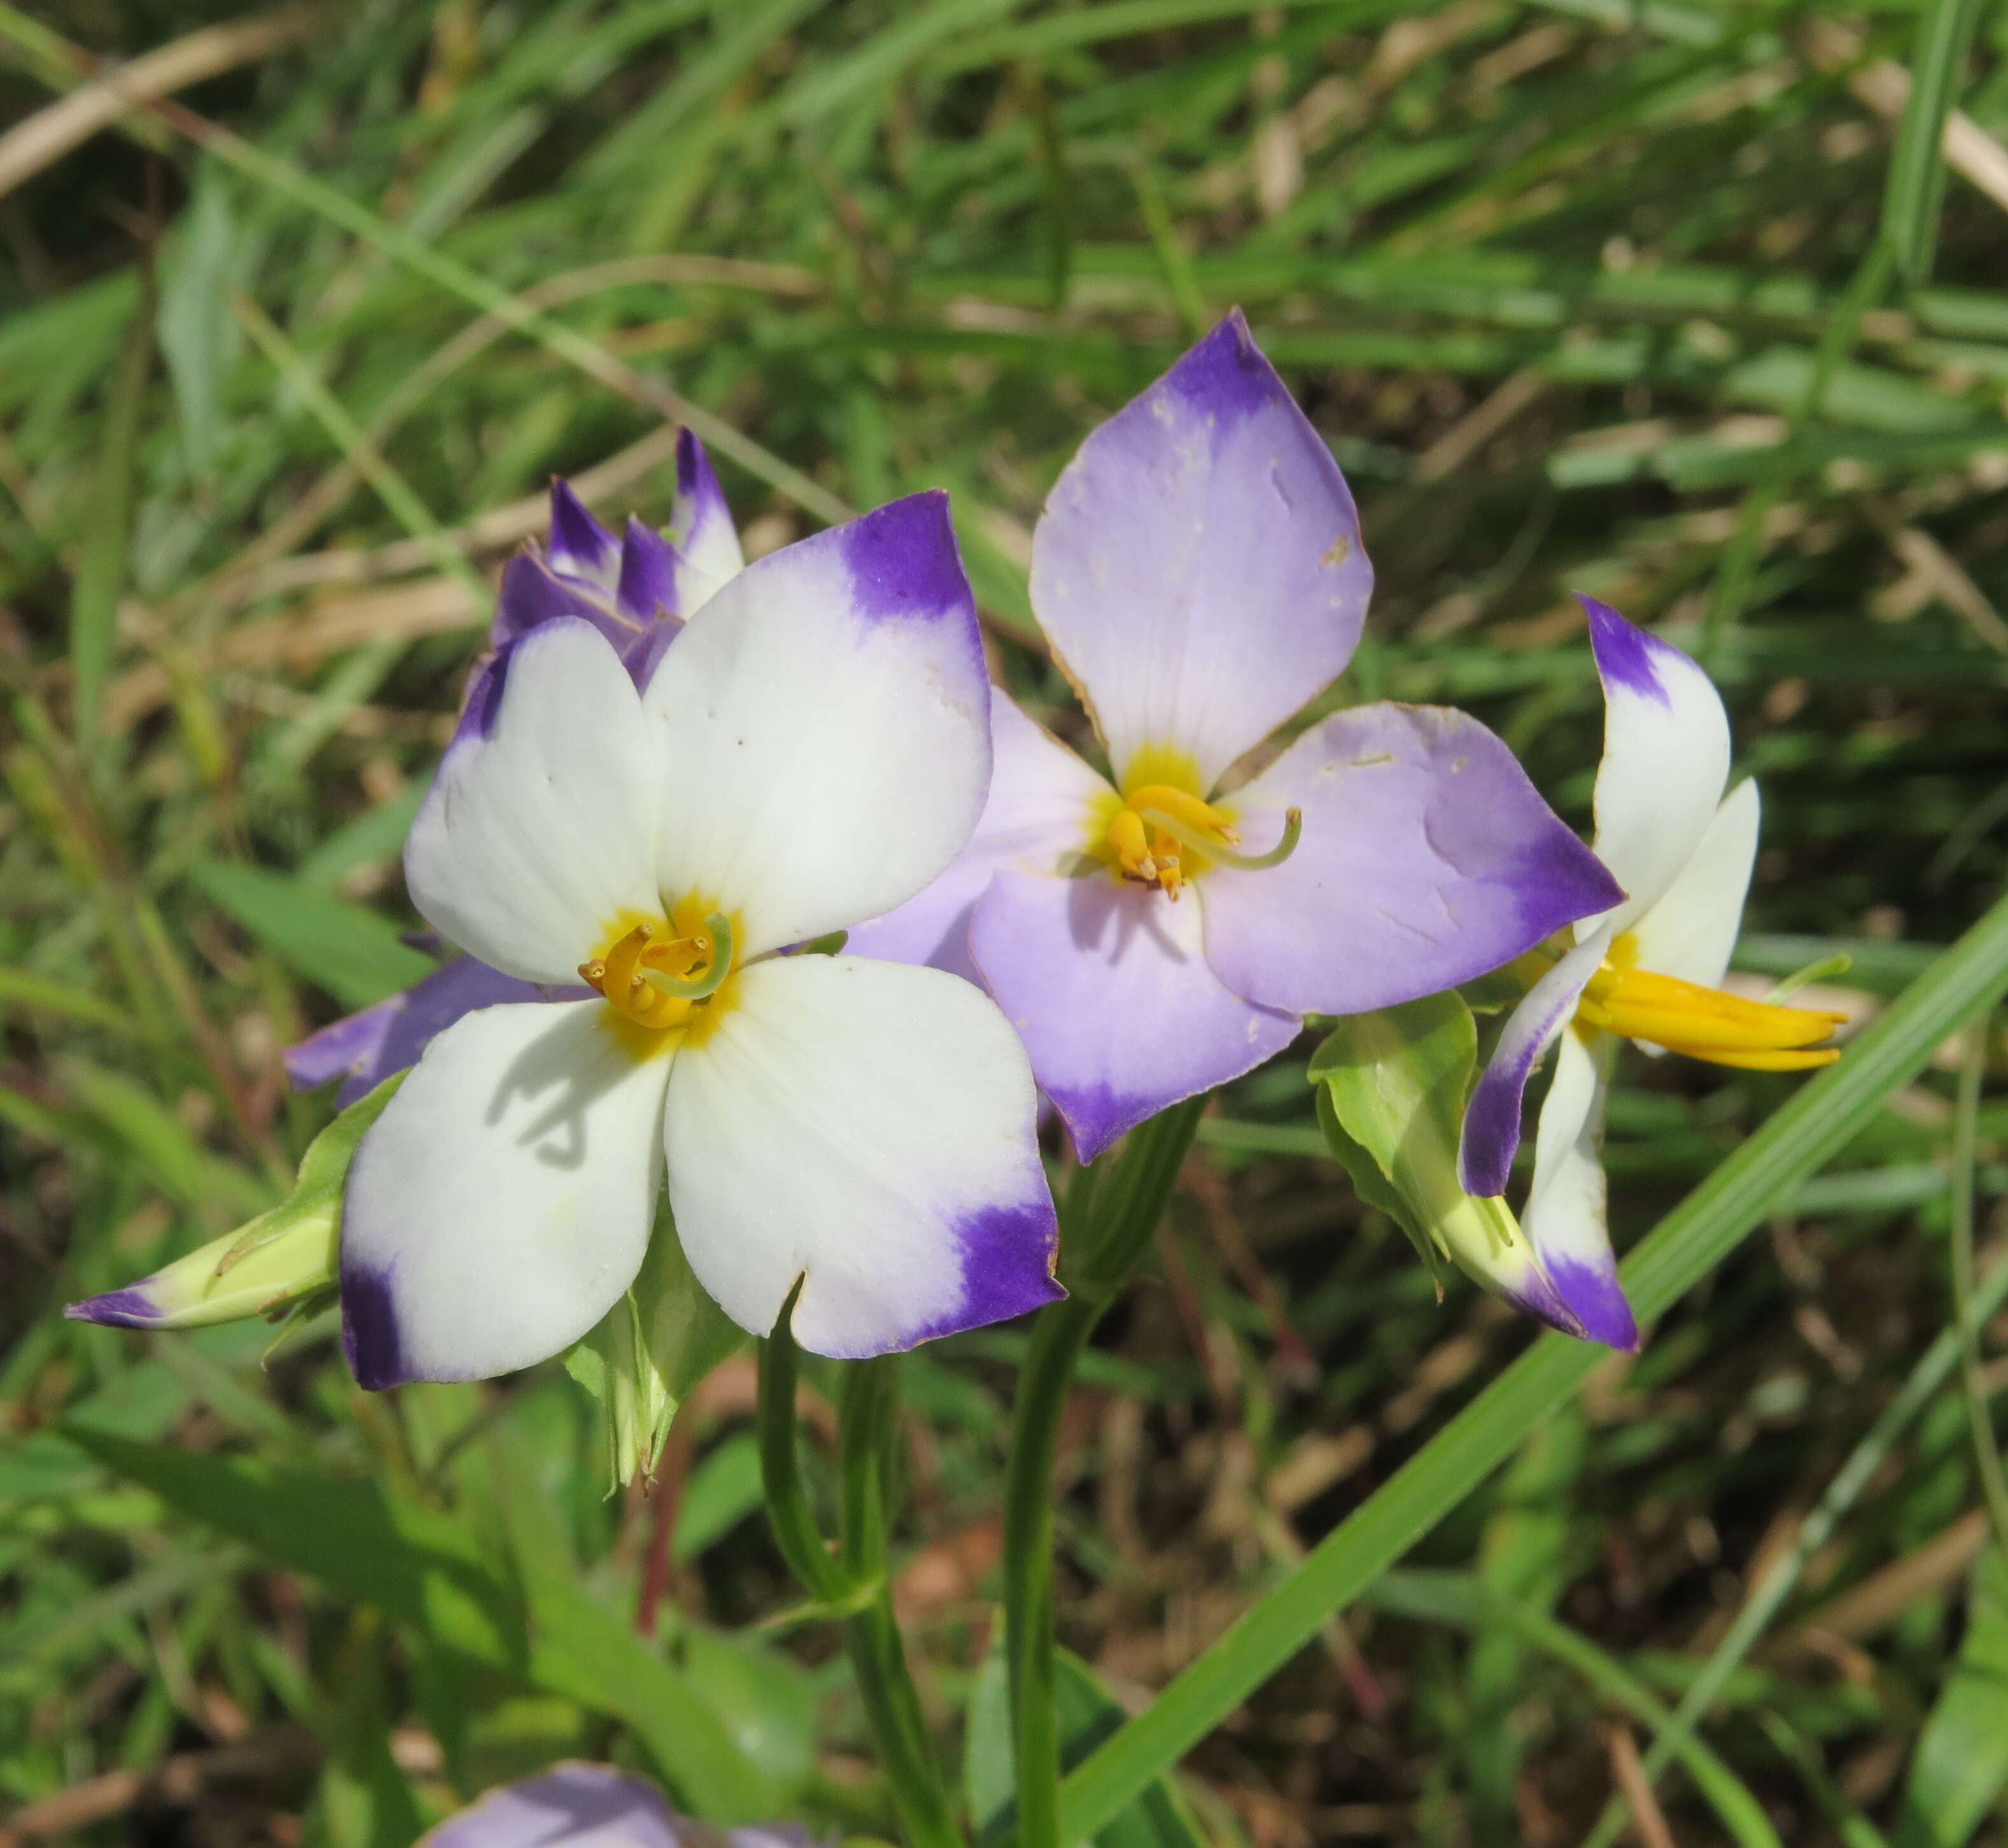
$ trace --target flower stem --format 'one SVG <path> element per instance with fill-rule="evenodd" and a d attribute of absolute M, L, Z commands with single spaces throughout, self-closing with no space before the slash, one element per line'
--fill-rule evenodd
<path fill-rule="evenodd" d="M 1055 1700 L 1054 1468 L 1059 1422 L 1076 1362 L 1103 1310 L 1127 1280 L 1148 1244 L 1206 1104 L 1204 1095 L 1172 1107 L 1130 1134 L 1112 1172 L 1084 1168 L 1076 1174 L 1063 1209 L 1062 1249 L 1069 1296 L 1039 1315 L 1019 1385 L 1006 1481 L 1004 1525 L 1006 1637 L 1016 1786 L 1018 1848 L 1059 1848 L 1058 1790 L 1062 1764 Z"/>
<path fill-rule="evenodd" d="M 844 1570 L 856 1585 L 875 1586 L 868 1602 L 847 1620 L 850 1650 L 855 1675 L 879 1748 L 904 1835 L 911 1848 L 962 1848 L 963 1838 L 947 1795 L 893 1607 L 885 1553 L 898 1430 L 898 1359 L 895 1355 L 853 1363 L 845 1368 L 841 1396 L 842 1554 Z"/>
<path fill-rule="evenodd" d="M 848 1365 L 843 1373 L 840 1416 L 841 1536 L 838 1554 L 830 1552 L 800 1476 L 797 1461 L 795 1408 L 798 1354 L 790 1327 L 799 1283 L 784 1306 L 770 1337 L 760 1344 L 757 1425 L 764 1494 L 772 1530 L 791 1571 L 812 1599 L 848 1607 L 846 1624 L 854 1672 L 909 1848 L 964 1848 L 935 1761 L 892 1606 L 886 1560 L 893 1459 L 897 1434 L 897 1356 Z"/>

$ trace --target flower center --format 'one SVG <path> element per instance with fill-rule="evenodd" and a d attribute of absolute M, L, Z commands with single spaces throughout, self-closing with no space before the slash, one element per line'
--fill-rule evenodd
<path fill-rule="evenodd" d="M 1838 1049 L 1822 1044 L 1847 1016 L 1760 1002 L 1638 968 L 1632 963 L 1636 948 L 1628 934 L 1617 939 L 1577 1005 L 1577 1020 L 1586 1024 L 1708 1062 L 1756 1070 L 1793 1070 L 1824 1065 L 1839 1058 Z"/>
<path fill-rule="evenodd" d="M 1294 851 L 1301 832 L 1300 811 L 1288 811 L 1283 835 L 1276 848 L 1260 855 L 1241 853 L 1231 811 L 1168 783 L 1137 786 L 1122 798 L 1107 797 L 1105 808 L 1094 817 L 1089 853 L 1126 881 L 1158 888 L 1175 902 L 1186 880 L 1197 878 L 1217 863 L 1246 871 L 1278 865 Z"/>
<path fill-rule="evenodd" d="M 675 934 L 676 927 L 640 921 L 617 938 L 603 955 L 578 965 L 580 978 L 603 995 L 622 1019 L 654 1032 L 665 1032 L 688 1025 L 692 1012 L 716 995 L 733 970 L 734 932 L 730 920 L 720 912 L 706 915 L 703 927 Z"/>

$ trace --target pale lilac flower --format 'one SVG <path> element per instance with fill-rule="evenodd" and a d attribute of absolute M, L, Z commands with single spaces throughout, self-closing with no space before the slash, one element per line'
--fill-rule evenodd
<path fill-rule="evenodd" d="M 1728 720 L 1719 694 L 1702 669 L 1679 649 L 1634 626 L 1605 604 L 1582 597 L 1606 701 L 1605 746 L 1595 786 L 1596 853 L 1628 895 L 1615 910 L 1575 923 L 1574 945 L 1557 956 L 1531 956 L 1522 969 L 1530 984 L 1472 1093 L 1463 1125 L 1460 1162 L 1464 1186 L 1475 1196 L 1503 1195 L 1520 1138 L 1522 1096 L 1536 1063 L 1551 1045 L 1557 1048 L 1555 1073 L 1538 1123 L 1531 1192 L 1521 1220 L 1537 1260 L 1568 1309 L 1591 1337 L 1626 1349 L 1637 1346 L 1636 1323 L 1620 1286 L 1608 1235 L 1600 1148 L 1610 1058 L 1621 1037 L 1655 1055 L 1669 1051 L 1727 1065 L 1784 1071 L 1828 1063 L 1838 1054 L 1822 1045 L 1843 1016 L 1752 1002 L 1719 990 L 1738 931 L 1755 853 L 1760 814 L 1757 786 L 1748 779 L 1724 796 L 1731 758 Z"/>
<path fill-rule="evenodd" d="M 702 443 L 687 429 L 678 433 L 677 481 L 666 535 L 631 516 L 620 539 L 600 525 L 564 479 L 553 480 L 548 542 L 527 542 L 507 566 L 490 634 L 493 654 L 470 678 L 465 705 L 479 710 L 491 698 L 493 680 L 513 645 L 542 624 L 565 616 L 587 620 L 612 642 L 639 686 L 688 617 L 745 566 L 735 524 Z M 508 1001 L 577 999 L 588 991 L 571 982 L 557 989 L 514 980 L 467 956 L 458 956 L 405 991 L 323 1027 L 284 1054 L 289 1080 L 296 1090 L 311 1089 L 340 1077 L 338 1104 L 344 1107 L 415 1062 L 429 1041 L 470 1010 Z"/>
<path fill-rule="evenodd" d="M 942 966 L 981 980 L 1017 1028 L 1084 1160 L 1167 1104 L 1239 1076 L 1291 1042 L 1306 1013 L 1357 1013 L 1446 988 L 1505 963 L 1569 921 L 1622 896 L 1489 730 L 1456 711 L 1382 704 L 1342 711 L 1313 725 L 1245 784 L 1230 772 L 1345 668 L 1357 643 L 1373 579 L 1351 496 L 1337 465 L 1235 313 L 1086 442 L 1054 489 L 1034 535 L 1031 594 L 1037 617 L 1108 750 L 1112 783 L 998 695 L 992 705 L 996 769 L 987 810 L 970 848 L 944 878 L 912 903 L 852 934 L 861 952 Z"/>
<path fill-rule="evenodd" d="M 780 953 L 900 903 L 949 865 L 976 825 L 989 778 L 988 688 L 973 603 L 941 493 L 917 495 L 762 559 L 705 602 L 638 689 L 600 628 L 573 617 L 546 621 L 516 641 L 449 747 L 406 846 L 407 885 L 427 920 L 495 970 L 543 987 L 585 981 L 592 999 L 486 1006 L 436 1037 L 358 1148 L 344 1204 L 341 1259 L 345 1342 L 362 1384 L 483 1377 L 540 1361 L 585 1334 L 628 1288 L 642 1261 L 664 1185 L 684 1255 L 703 1287 L 741 1327 L 765 1334 L 799 1278 L 793 1327 L 804 1347 L 838 1356 L 869 1355 L 1020 1313 L 1053 1299 L 1054 1212 L 1035 1145 L 1035 1092 L 1021 1047 L 992 1003 L 953 977 L 848 956 Z"/>
<path fill-rule="evenodd" d="M 813 1848 L 812 1838 L 804 1829 L 780 1825 L 719 1829 L 677 1816 L 654 1787 L 609 1766 L 577 1762 L 562 1764 L 534 1777 L 491 1790 L 470 1806 L 429 1832 L 414 1848 Z"/>

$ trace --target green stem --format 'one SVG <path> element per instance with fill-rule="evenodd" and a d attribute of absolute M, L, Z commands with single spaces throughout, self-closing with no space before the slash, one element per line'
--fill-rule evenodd
<path fill-rule="evenodd" d="M 869 1602 L 847 1622 L 854 1674 L 880 1750 L 904 1835 L 912 1848 L 962 1848 L 963 1837 L 955 1820 L 894 1613 L 886 1556 L 893 1472 L 897 1440 L 898 1355 L 855 1362 L 845 1369 L 841 1397 L 842 1553 L 846 1571 L 857 1584 L 875 1585 Z"/>
<path fill-rule="evenodd" d="M 1076 1362 L 1100 1316 L 1134 1269 L 1156 1226 L 1207 1101 L 1204 1096 L 1172 1107 L 1130 1135 L 1112 1175 L 1085 1168 L 1076 1175 L 1063 1216 L 1069 1298 L 1040 1314 L 1020 1382 L 1006 1486 L 1004 1528 L 1006 1637 L 1017 1797 L 1016 1839 L 1020 1848 L 1057 1848 L 1061 1760 L 1055 1698 L 1054 1470 L 1059 1426 Z"/>

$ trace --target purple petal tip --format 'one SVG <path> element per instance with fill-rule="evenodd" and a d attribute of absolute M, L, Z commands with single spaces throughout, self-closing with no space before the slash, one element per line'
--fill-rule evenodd
<path fill-rule="evenodd" d="M 1575 1262 L 1564 1257 L 1550 1257 L 1546 1265 L 1556 1291 L 1581 1326 L 1574 1331 L 1585 1338 L 1625 1352 L 1637 1352 L 1642 1343 L 1635 1319 L 1614 1272 L 1603 1267 Z"/>
<path fill-rule="evenodd" d="M 359 1266 L 343 1267 L 340 1282 L 343 1348 L 358 1383 L 366 1390 L 378 1391 L 402 1383 L 407 1377 L 389 1270 L 378 1270 Z"/>
<path fill-rule="evenodd" d="M 1182 398 L 1196 410 L 1223 426 L 1233 424 L 1278 398 L 1289 398 L 1287 389 L 1254 341 L 1240 310 L 1236 307 L 1177 362 L 1162 380 L 1160 388 Z"/>
<path fill-rule="evenodd" d="M 1655 658 L 1663 652 L 1679 657 L 1681 652 L 1627 620 L 1610 606 L 1583 593 L 1575 593 L 1589 624 L 1593 649 L 1599 674 L 1607 688 L 1618 687 L 1666 706 L 1671 706 L 1671 698 L 1658 671 Z"/>
<path fill-rule="evenodd" d="M 676 449 L 677 491 L 680 496 L 693 496 L 714 479 L 704 447 L 694 432 L 686 426 L 679 429 Z"/>
<path fill-rule="evenodd" d="M 851 576 L 857 607 L 868 618 L 877 621 L 927 620 L 974 613 L 974 601 L 949 514 L 948 495 L 935 489 L 905 497 L 857 519 L 840 529 L 844 559 Z"/>
<path fill-rule="evenodd" d="M 1009 1320 L 1063 1299 L 1066 1293 L 1052 1274 L 1057 1242 L 1057 1219 L 1048 1197 L 984 1207 L 961 1224 L 957 1231 L 962 1249 L 964 1298 L 956 1310 L 925 1330 L 921 1339 L 930 1338 Z"/>
<path fill-rule="evenodd" d="M 144 1329 L 154 1327 L 162 1319 L 160 1312 L 142 1284 L 125 1288 L 66 1305 L 63 1312 L 65 1318 L 101 1324 Z"/>
<path fill-rule="evenodd" d="M 574 570 L 593 576 L 605 570 L 618 547 L 612 535 L 598 522 L 564 478 L 553 478 L 551 487 L 550 538 L 550 549 L 552 558 L 561 568 Z"/>

